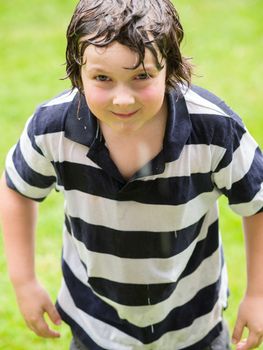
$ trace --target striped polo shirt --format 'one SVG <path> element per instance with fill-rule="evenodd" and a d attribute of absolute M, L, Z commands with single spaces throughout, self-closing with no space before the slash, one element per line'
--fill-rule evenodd
<path fill-rule="evenodd" d="M 162 151 L 134 175 L 129 181 L 125 181 L 111 159 L 97 120 L 89 110 L 84 98 L 75 90 L 63 94 L 40 106 L 29 120 L 19 141 L 8 153 L 6 165 L 6 176 L 9 187 L 30 198 L 41 202 L 54 188 L 64 193 L 65 203 L 65 221 L 63 235 L 63 252 L 62 261 L 63 281 L 57 300 L 57 307 L 63 319 L 89 349 L 134 350 L 140 349 L 155 350 L 202 349 L 218 335 L 222 327 L 222 311 L 227 305 L 227 276 L 218 224 L 217 199 L 223 194 L 227 197 L 232 210 L 242 216 L 250 216 L 263 210 L 263 160 L 261 151 L 238 117 L 225 103 L 209 92 L 196 86 L 189 88 L 181 86 L 180 90 L 167 93 L 168 117 Z"/>

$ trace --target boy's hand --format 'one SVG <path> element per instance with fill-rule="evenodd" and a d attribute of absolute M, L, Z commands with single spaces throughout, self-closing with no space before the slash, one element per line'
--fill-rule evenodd
<path fill-rule="evenodd" d="M 28 327 L 39 336 L 46 338 L 55 338 L 60 337 L 60 333 L 50 329 L 47 323 L 44 318 L 44 314 L 47 313 L 51 321 L 56 325 L 61 325 L 61 319 L 56 309 L 47 293 L 37 281 L 32 281 L 22 285 L 16 286 L 15 285 L 15 289 L 18 305 Z"/>
<path fill-rule="evenodd" d="M 234 344 L 236 344 L 236 350 L 244 350 L 253 349 L 259 347 L 263 340 L 263 297 L 245 296 L 239 307 L 238 317 L 236 323 L 233 333 L 232 339 Z M 242 334 L 245 326 L 249 329 L 249 334 L 247 339 L 241 341 Z"/>

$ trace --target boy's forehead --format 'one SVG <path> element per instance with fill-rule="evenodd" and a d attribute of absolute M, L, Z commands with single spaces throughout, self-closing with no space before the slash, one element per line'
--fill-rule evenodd
<path fill-rule="evenodd" d="M 85 49 L 84 54 L 84 62 L 87 64 L 93 64 L 97 65 L 107 63 L 110 67 L 110 64 L 115 64 L 119 65 L 123 67 L 127 67 L 132 68 L 137 66 L 138 62 L 138 53 L 130 49 L 130 48 L 115 41 L 108 46 L 100 47 L 91 44 Z M 145 50 L 144 65 L 156 67 L 156 62 L 154 57 L 150 50 L 146 48 Z"/>

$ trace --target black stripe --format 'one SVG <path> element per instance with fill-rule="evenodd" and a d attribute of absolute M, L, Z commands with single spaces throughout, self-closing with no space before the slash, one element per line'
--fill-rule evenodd
<path fill-rule="evenodd" d="M 219 245 L 219 239 L 218 232 L 219 228 L 218 225 L 218 221 L 217 219 L 214 223 L 209 226 L 207 236 L 202 240 L 198 242 L 197 243 L 195 248 L 191 256 L 185 269 L 180 277 L 181 278 L 185 277 L 189 275 L 195 271 L 203 261 L 204 259 L 209 257 L 210 256 L 218 249 Z"/>
<path fill-rule="evenodd" d="M 15 191 L 21 195 L 25 197 L 33 200 L 38 202 L 42 202 L 45 198 L 46 197 L 37 198 L 33 198 L 29 196 L 27 196 L 19 191 L 12 181 L 6 170 L 5 173 L 5 177 L 7 186 L 11 189 Z"/>
<path fill-rule="evenodd" d="M 178 283 L 168 283 L 145 285 L 138 284 L 120 283 L 111 281 L 103 278 L 91 277 L 88 281 L 93 290 L 98 294 L 111 300 L 119 304 L 130 306 L 147 306 L 149 303 L 148 299 L 149 297 L 152 305 L 154 305 L 167 299 L 173 292 L 177 284 Z M 113 273 L 114 276 L 114 270 Z"/>
<path fill-rule="evenodd" d="M 241 139 L 246 132 L 242 125 L 238 124 L 236 121 L 229 118 L 215 115 L 203 114 L 199 114 L 195 115 L 191 115 L 192 131 L 190 136 L 187 142 L 188 145 L 193 144 L 197 144 L 215 145 L 224 148 L 230 147 L 232 152 L 236 150 L 239 147 Z M 232 137 L 233 132 L 235 133 L 235 137 Z"/>
<path fill-rule="evenodd" d="M 154 180 L 142 181 L 138 180 L 127 183 L 125 186 L 102 170 L 88 166 L 79 164 L 66 162 L 60 163 L 56 162 L 55 166 L 58 177 L 58 184 L 64 186 L 65 190 L 77 190 L 94 195 L 110 199 L 121 201 L 134 201 L 149 204 L 174 205 L 184 204 L 202 193 L 213 191 L 214 187 L 211 178 L 211 173 L 199 173 L 188 176 L 165 178 L 158 178 Z"/>
<path fill-rule="evenodd" d="M 56 177 L 52 176 L 45 176 L 35 171 L 30 167 L 29 166 L 25 160 L 20 147 L 20 142 L 18 142 L 12 157 L 14 164 L 16 170 L 22 179 L 27 183 L 32 186 L 42 189 L 49 188 L 56 181 Z"/>
<path fill-rule="evenodd" d="M 35 136 L 35 129 L 36 117 L 35 115 L 31 121 L 30 121 L 28 126 L 27 129 L 27 134 L 30 140 L 31 144 L 33 148 L 37 152 L 41 155 L 44 156 L 43 152 L 42 151 L 38 146 L 36 143 Z"/>
<path fill-rule="evenodd" d="M 168 232 L 133 231 L 125 231 L 115 230 L 104 226 L 100 226 L 89 224 L 79 218 L 69 217 L 66 221 L 66 226 L 69 232 L 86 246 L 87 249 L 93 251 L 101 253 L 108 254 L 125 258 L 141 259 L 146 258 L 168 258 L 180 253 L 187 248 L 198 235 L 200 232 L 204 218 L 202 218 L 196 223 L 184 229 L 176 231 Z"/>
<path fill-rule="evenodd" d="M 56 105 L 48 106 L 43 105 L 38 108 L 35 114 L 33 119 L 34 125 L 34 135 L 40 135 L 59 132 L 64 131 L 64 127 L 65 119 L 67 115 L 67 112 L 71 102 L 59 104 Z"/>
<path fill-rule="evenodd" d="M 121 184 L 113 178 L 107 175 L 107 174 L 104 170 L 90 166 L 65 161 L 61 163 L 55 161 L 54 166 L 58 175 L 58 184 L 62 186 L 67 190 L 79 190 L 83 192 L 104 197 L 112 199 L 116 196 L 116 192 L 120 191 Z"/>
<path fill-rule="evenodd" d="M 225 148 L 226 144 L 225 145 L 225 140 L 231 131 L 229 119 L 221 116 L 216 115 L 204 114 L 191 115 L 192 127 L 191 134 L 187 142 L 188 145 L 198 145 L 202 144 L 207 145 L 215 145 L 220 147 Z"/>
<path fill-rule="evenodd" d="M 225 143 L 226 151 L 223 157 L 220 161 L 217 167 L 214 171 L 217 172 L 226 167 L 232 162 L 233 158 L 233 153 L 240 147 L 240 143 L 242 138 L 245 134 L 246 133 L 244 129 L 239 130 L 235 129 L 237 130 L 233 130 L 233 133 L 231 133 Z"/>
<path fill-rule="evenodd" d="M 219 189 L 228 197 L 230 205 L 236 204 L 245 203 L 252 201 L 256 194 L 260 191 L 263 180 L 263 176 L 262 165 L 263 159 L 262 154 L 259 148 L 257 148 L 253 161 L 249 170 L 245 176 L 240 180 L 232 184 L 231 189 L 229 190 L 223 188 Z"/>
<path fill-rule="evenodd" d="M 91 290 L 91 289 L 82 284 L 74 275 L 69 268 L 67 264 L 63 260 L 63 272 L 66 284 L 71 292 L 73 300 L 77 307 L 93 317 L 111 325 L 119 330 L 136 338 L 145 344 L 148 344 L 159 339 L 163 335 L 168 332 L 182 329 L 191 325 L 194 321 L 196 319 L 212 311 L 213 308 L 218 300 L 218 295 L 220 287 L 220 280 L 213 284 L 199 291 L 194 298 L 184 305 L 173 309 L 163 321 L 154 325 L 154 333 L 151 326 L 143 327 L 136 326 L 123 319 L 120 319 L 115 309 L 98 298 Z"/>
<path fill-rule="evenodd" d="M 134 181 L 128 184 L 117 194 L 117 200 L 133 200 L 138 202 L 150 204 L 173 205 L 185 204 L 203 193 L 212 192 L 214 188 L 211 178 L 211 173 L 198 173 L 187 176 L 164 178 L 157 178 L 156 180 L 140 181 Z"/>

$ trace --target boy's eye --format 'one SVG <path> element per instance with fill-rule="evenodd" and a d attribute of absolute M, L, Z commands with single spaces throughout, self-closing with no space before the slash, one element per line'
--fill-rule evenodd
<path fill-rule="evenodd" d="M 151 76 L 147 73 L 140 73 L 142 74 L 138 74 L 135 78 L 135 80 L 146 80 L 150 78 Z"/>
<path fill-rule="evenodd" d="M 110 78 L 108 76 L 104 75 L 99 75 L 95 77 L 95 80 L 103 82 L 108 81 L 110 81 Z"/>

